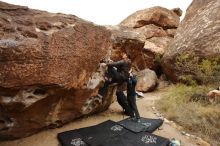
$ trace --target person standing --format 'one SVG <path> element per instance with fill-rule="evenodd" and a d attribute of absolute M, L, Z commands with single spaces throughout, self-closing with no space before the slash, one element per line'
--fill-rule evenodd
<path fill-rule="evenodd" d="M 130 107 L 132 112 L 131 117 L 133 119 L 137 121 L 138 122 L 140 122 L 140 114 L 139 114 L 136 102 L 136 97 L 137 95 L 135 89 L 137 83 L 137 79 L 136 78 L 131 72 L 130 70 L 130 75 L 128 79 L 127 86 L 127 96 L 128 104 Z"/>

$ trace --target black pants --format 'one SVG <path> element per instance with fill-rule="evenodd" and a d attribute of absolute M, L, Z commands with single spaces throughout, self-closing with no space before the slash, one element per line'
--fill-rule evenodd
<path fill-rule="evenodd" d="M 134 114 L 136 118 L 140 118 L 140 116 L 137 108 L 136 99 L 136 95 L 135 88 L 137 81 L 135 77 L 134 76 L 130 76 L 132 77 L 129 77 L 127 84 L 127 96 L 128 104 L 131 109 L 132 113 L 133 112 L 132 116 L 133 115 L 132 117 L 134 117 Z"/>
<path fill-rule="evenodd" d="M 127 97 L 129 107 L 131 108 L 131 113 L 132 111 L 131 117 L 133 117 L 140 118 L 140 117 L 137 107 L 136 101 L 136 97 L 134 96 L 131 96 Z"/>
<path fill-rule="evenodd" d="M 116 92 L 117 100 L 117 101 L 121 107 L 122 107 L 125 112 L 125 114 L 131 117 L 135 116 L 134 115 L 134 113 L 133 113 L 131 108 L 128 103 L 127 97 L 124 95 L 123 91 L 118 91 Z"/>

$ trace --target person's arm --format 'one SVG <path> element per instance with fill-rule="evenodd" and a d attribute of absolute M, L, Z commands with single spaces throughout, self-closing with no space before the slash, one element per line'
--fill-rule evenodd
<path fill-rule="evenodd" d="M 123 60 L 118 61 L 109 63 L 107 63 L 107 66 L 117 67 L 121 65 L 125 64 L 127 63 Z"/>

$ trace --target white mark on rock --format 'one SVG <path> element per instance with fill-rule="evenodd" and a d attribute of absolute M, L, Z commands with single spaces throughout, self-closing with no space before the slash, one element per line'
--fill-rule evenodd
<path fill-rule="evenodd" d="M 81 110 L 82 110 L 82 113 L 85 114 L 89 114 L 90 113 L 99 106 L 102 102 L 102 98 L 101 98 L 97 96 L 92 96 L 94 97 L 91 97 L 85 101 L 87 102 L 84 103 L 84 105 Z"/>

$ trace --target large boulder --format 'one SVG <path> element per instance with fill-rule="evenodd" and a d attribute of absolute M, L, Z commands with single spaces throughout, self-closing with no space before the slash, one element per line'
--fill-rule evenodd
<path fill-rule="evenodd" d="M 147 92 L 152 91 L 156 88 L 157 84 L 157 77 L 156 73 L 152 70 L 148 69 L 145 69 L 137 73 L 137 81 L 136 90 L 142 92 Z"/>
<path fill-rule="evenodd" d="M 219 77 L 219 72 L 214 69 L 219 67 L 220 57 L 220 12 L 220 5 L 219 0 L 194 0 L 191 4 L 187 10 L 186 15 L 178 28 L 174 39 L 165 53 L 162 60 L 162 66 L 165 73 L 172 81 L 176 82 L 180 80 L 186 80 L 190 81 L 195 80 L 199 83 L 204 83 L 213 77 L 215 81 L 220 81 L 216 78 Z"/>
<path fill-rule="evenodd" d="M 154 24 L 157 26 L 162 27 L 168 29 L 173 28 L 177 28 L 179 24 L 179 16 L 175 13 L 172 11 L 162 7 L 156 6 L 158 7 L 147 8 L 149 9 L 140 10 L 127 17 L 127 18 L 120 23 L 120 25 L 135 28 L 137 28 L 145 26 L 145 25 Z"/>
<path fill-rule="evenodd" d="M 145 43 L 143 53 L 144 51 L 144 56 L 145 62 L 147 67 L 154 70 L 158 73 L 158 71 L 160 68 L 160 63 L 158 58 L 161 58 L 169 44 L 172 40 L 175 34 L 175 30 L 176 30 L 178 26 L 180 21 L 181 11 L 178 7 L 172 10 L 169 10 L 165 8 L 159 7 L 153 7 L 147 9 L 141 10 L 134 13 L 129 16 L 124 20 L 120 23 L 120 26 L 127 27 L 133 29 L 134 33 L 135 31 Z"/>
<path fill-rule="evenodd" d="M 125 53 L 129 55 L 130 55 L 132 63 L 133 68 L 137 71 L 138 71 L 142 70 L 146 68 L 146 65 L 143 52 L 144 43 L 145 43 L 138 35 L 138 33 L 134 32 L 132 29 L 124 27 L 116 26 L 106 26 L 106 28 L 112 32 L 112 45 L 111 56 L 110 56 L 113 61 L 117 61 L 121 59 L 122 58 L 122 54 Z"/>
<path fill-rule="evenodd" d="M 26 7 L 18 6 L 0 2 L 0 66 L 0 139 L 12 139 L 27 136 L 49 127 L 56 127 L 87 114 L 92 114 L 107 109 L 112 102 L 115 86 L 110 86 L 107 95 L 102 100 L 96 97 L 99 88 L 103 83 L 103 70 L 99 70 L 99 62 L 110 57 L 113 46 L 112 34 L 111 31 L 102 26 L 98 26 L 92 23 L 81 19 L 73 15 L 56 14 L 30 9 Z"/>

